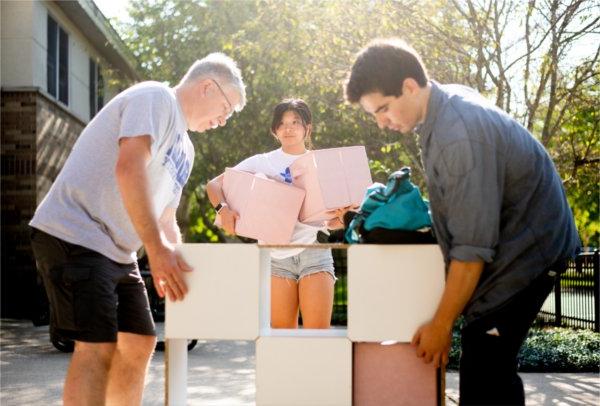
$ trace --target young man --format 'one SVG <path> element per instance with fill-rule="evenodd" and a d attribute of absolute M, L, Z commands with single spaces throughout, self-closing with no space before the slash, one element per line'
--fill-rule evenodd
<path fill-rule="evenodd" d="M 141 404 L 145 375 L 156 341 L 155 330 L 145 289 L 136 262 L 136 253 L 143 245 L 148 256 L 154 284 L 160 296 L 174 300 L 183 299 L 187 289 L 181 273 L 192 269 L 175 253 L 173 246 L 182 240 L 174 215 L 192 167 L 195 152 L 186 130 L 201 132 L 224 125 L 234 111 L 239 111 L 245 106 L 245 90 L 240 71 L 233 60 L 218 52 L 195 62 L 178 85 L 172 88 L 157 82 L 144 82 L 133 86 L 113 98 L 84 129 L 59 175 L 31 221 L 33 251 L 51 303 L 51 326 L 63 336 L 75 340 L 75 348 L 66 378 L 63 397 L 65 405 Z"/>
<path fill-rule="evenodd" d="M 405 133 L 417 132 L 426 176 L 435 232 L 447 265 L 446 287 L 434 317 L 416 332 L 413 340 L 418 356 L 438 366 L 447 362 L 453 324 L 461 312 L 466 319 L 462 332 L 462 353 L 460 367 L 460 405 L 507 404 L 524 404 L 523 384 L 517 373 L 517 354 L 536 315 L 553 286 L 556 276 L 566 268 L 565 262 L 578 252 L 579 240 L 559 175 L 545 149 L 524 127 L 471 89 L 457 85 L 442 85 L 430 80 L 417 53 L 400 40 L 382 40 L 372 43 L 359 53 L 350 73 L 345 89 L 347 101 L 358 104 L 374 117 L 379 127 Z"/>

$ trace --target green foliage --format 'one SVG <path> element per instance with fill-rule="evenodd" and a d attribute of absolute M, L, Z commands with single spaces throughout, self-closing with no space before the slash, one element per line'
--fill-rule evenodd
<path fill-rule="evenodd" d="M 597 167 L 600 159 L 600 111 L 597 104 L 600 99 L 600 70 L 590 86 L 577 96 L 576 103 L 565 106 L 566 124 L 559 129 L 558 134 L 551 146 L 553 157 L 562 176 L 570 205 L 573 211 L 577 227 L 584 246 L 600 247 L 600 172 Z"/>
<path fill-rule="evenodd" d="M 268 131 L 273 106 L 284 97 L 303 97 L 313 110 L 314 128 L 313 142 L 316 148 L 350 145 L 366 145 L 375 181 L 385 182 L 387 175 L 405 165 L 413 167 L 413 179 L 423 189 L 424 182 L 415 138 L 381 131 L 361 110 L 344 103 L 343 83 L 355 53 L 373 38 L 388 36 L 401 36 L 423 52 L 434 76 L 439 79 L 454 81 L 468 73 L 468 65 L 464 63 L 450 63 L 451 53 L 417 35 L 416 5 L 411 2 L 375 2 L 368 0 L 352 2 L 330 1 L 239 1 L 137 0 L 132 3 L 130 14 L 133 24 L 119 27 L 123 37 L 140 61 L 148 77 L 175 85 L 191 63 L 209 52 L 221 51 L 233 57 L 241 66 L 247 87 L 248 104 L 240 114 L 232 118 L 226 127 L 193 137 L 196 153 L 194 169 L 184 194 L 188 197 L 189 224 L 182 220 L 187 240 L 204 241 L 224 240 L 224 236 L 212 226 L 212 220 L 201 216 L 211 211 L 202 186 L 209 180 L 248 156 L 273 149 L 279 146 Z M 430 7 L 445 7 L 431 0 Z M 440 13 L 440 18 L 449 18 L 450 12 Z"/>
<path fill-rule="evenodd" d="M 600 334 L 587 330 L 575 330 L 563 328 L 549 328 L 547 329 L 532 329 L 519 354 L 520 371 L 527 372 L 598 372 L 600 368 Z"/>
<path fill-rule="evenodd" d="M 312 109 L 314 118 L 313 142 L 316 148 L 361 144 L 366 146 L 374 181 L 385 182 L 387 175 L 405 165 L 413 167 L 413 181 L 426 193 L 416 138 L 379 130 L 371 118 L 359 109 L 344 102 L 343 84 L 356 52 L 374 38 L 395 36 L 403 38 L 421 53 L 431 76 L 440 82 L 475 84 L 474 63 L 478 60 L 476 47 L 478 35 L 451 2 L 437 0 L 411 1 L 375 1 L 371 0 L 343 1 L 308 0 L 304 1 L 262 0 L 133 0 L 129 11 L 132 23 L 117 28 L 140 62 L 146 77 L 175 85 L 193 62 L 210 52 L 221 51 L 233 57 L 241 67 L 247 87 L 248 103 L 244 110 L 230 119 L 226 127 L 192 136 L 196 150 L 195 164 L 183 197 L 180 223 L 189 241 L 223 241 L 227 238 L 212 225 L 210 206 L 203 187 L 207 181 L 249 156 L 276 148 L 278 144 L 269 133 L 272 107 L 284 97 L 303 97 Z M 584 239 L 593 241 L 598 235 L 598 202 L 597 175 L 578 170 L 574 180 L 566 186 Z M 581 117 L 583 126 L 590 116 L 574 110 L 568 114 Z"/>
<path fill-rule="evenodd" d="M 564 328 L 543 328 L 533 327 L 530 332 L 518 355 L 519 371 L 524 372 L 600 372 L 600 334 L 587 330 L 576 330 Z M 448 369 L 458 369 L 460 356 L 460 327 L 456 326 L 453 331 L 453 339 L 449 359 Z"/>
<path fill-rule="evenodd" d="M 457 370 L 459 369 L 459 364 L 461 352 L 461 334 L 460 332 L 463 325 L 463 321 L 462 316 L 455 324 L 452 333 L 452 342 L 451 347 L 449 353 L 449 361 L 447 367 L 448 369 Z"/>
<path fill-rule="evenodd" d="M 192 199 L 190 203 L 189 213 L 190 223 L 187 230 L 188 242 L 219 242 L 219 236 L 214 228 L 210 226 L 214 221 L 216 215 L 214 210 L 205 211 L 205 207 L 199 203 L 197 199 Z"/>

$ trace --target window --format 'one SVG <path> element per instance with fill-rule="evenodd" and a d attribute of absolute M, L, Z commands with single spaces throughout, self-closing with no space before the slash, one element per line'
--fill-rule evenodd
<path fill-rule="evenodd" d="M 96 113 L 102 109 L 104 102 L 104 80 L 101 71 L 100 67 L 93 59 L 89 59 L 89 90 L 90 100 L 89 98 L 90 106 L 90 119 L 93 118 Z"/>
<path fill-rule="evenodd" d="M 48 24 L 47 37 L 48 41 L 47 52 L 47 75 L 48 93 L 64 103 L 68 105 L 68 98 L 69 88 L 68 84 L 69 74 L 68 66 L 69 62 L 68 41 L 68 35 L 49 14 L 48 17 Z"/>

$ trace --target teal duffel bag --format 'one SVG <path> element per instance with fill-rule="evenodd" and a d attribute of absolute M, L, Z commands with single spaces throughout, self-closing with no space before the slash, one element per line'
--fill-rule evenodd
<path fill-rule="evenodd" d="M 367 191 L 359 212 L 352 220 L 345 234 L 346 241 L 350 243 L 362 242 L 361 230 L 370 231 L 377 228 L 393 230 L 415 231 L 432 225 L 430 216 L 428 203 L 422 197 L 418 188 L 410 180 L 410 167 L 403 167 L 402 169 L 391 174 L 388 179 L 387 185 L 376 183 L 369 187 Z"/>

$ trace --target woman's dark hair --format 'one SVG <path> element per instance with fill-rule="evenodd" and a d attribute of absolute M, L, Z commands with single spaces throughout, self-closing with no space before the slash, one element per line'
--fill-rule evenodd
<path fill-rule="evenodd" d="M 289 111 L 295 112 L 301 118 L 303 125 L 306 131 L 308 125 L 312 125 L 312 114 L 308 106 L 304 100 L 297 98 L 289 98 L 282 101 L 276 105 L 273 111 L 273 117 L 271 127 L 271 132 L 273 136 L 276 136 L 276 132 L 280 125 L 284 114 Z M 311 134 L 310 132 L 305 132 L 305 144 L 308 149 L 312 149 Z"/>
<path fill-rule="evenodd" d="M 358 103 L 363 95 L 378 92 L 385 96 L 400 96 L 402 92 L 402 87 L 405 79 L 412 78 L 422 87 L 427 86 L 428 78 L 426 70 L 417 52 L 400 39 L 384 39 L 373 41 L 359 53 L 346 81 L 345 90 L 345 99 L 351 103 Z"/>

